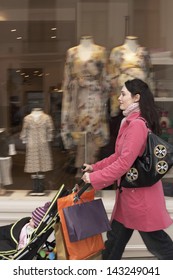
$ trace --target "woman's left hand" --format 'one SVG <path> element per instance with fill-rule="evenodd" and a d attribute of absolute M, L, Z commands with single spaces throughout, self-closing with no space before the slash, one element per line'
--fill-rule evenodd
<path fill-rule="evenodd" d="M 88 171 L 87 173 L 86 171 L 82 177 L 82 180 L 86 183 L 90 183 L 90 179 Z"/>

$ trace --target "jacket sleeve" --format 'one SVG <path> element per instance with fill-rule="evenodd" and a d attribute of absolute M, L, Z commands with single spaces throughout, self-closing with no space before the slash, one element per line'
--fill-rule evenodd
<path fill-rule="evenodd" d="M 115 153 L 106 158 L 103 158 L 105 159 L 99 161 L 94 164 L 92 164 L 93 170 L 94 171 L 100 170 L 106 167 L 112 163 L 117 159 L 117 156 L 116 151 Z"/>
<path fill-rule="evenodd" d="M 96 170 L 94 167 L 94 172 L 90 173 L 90 179 L 92 186 L 96 189 L 101 189 L 106 187 L 112 184 L 117 180 L 121 178 L 130 168 L 138 156 L 141 155 L 144 150 L 146 142 L 148 131 L 148 130 L 145 124 L 142 120 L 135 120 L 130 123 L 126 131 L 122 137 L 123 137 L 123 142 L 119 148 L 119 155 L 114 161 L 112 156 L 110 162 L 110 164 L 105 165 L 105 167 L 100 170 Z"/>

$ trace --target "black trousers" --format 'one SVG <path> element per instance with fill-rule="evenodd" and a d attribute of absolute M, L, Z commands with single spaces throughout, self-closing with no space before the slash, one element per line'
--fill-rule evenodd
<path fill-rule="evenodd" d="M 127 228 L 122 224 L 114 220 L 113 220 L 111 225 L 112 229 L 111 231 L 107 232 L 107 239 L 105 242 L 105 248 L 102 253 L 102 258 L 105 260 L 119 260 L 121 259 L 126 246 L 132 235 L 134 230 L 132 229 Z M 139 231 L 139 233 L 149 252 L 151 252 L 157 259 L 162 260 L 173 260 L 173 242 L 167 233 L 163 230 L 159 230 L 157 231 L 147 232 Z"/>

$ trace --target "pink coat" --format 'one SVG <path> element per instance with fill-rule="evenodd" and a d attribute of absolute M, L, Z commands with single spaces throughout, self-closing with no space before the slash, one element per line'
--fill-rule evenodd
<path fill-rule="evenodd" d="M 171 225 L 172 221 L 166 209 L 165 200 L 161 180 L 151 187 L 136 188 L 132 189 L 122 188 L 122 192 L 116 191 L 116 199 L 112 215 L 112 219 L 115 219 L 123 224 L 128 228 L 130 228 L 142 231 L 152 231 L 164 229 Z M 137 118 L 140 114 L 136 112 L 129 115 L 120 128 L 115 147 L 115 153 L 109 157 L 92 165 L 94 172 L 90 173 L 90 178 L 92 186 L 97 190 L 105 188 L 113 183 L 117 180 L 119 181 L 122 175 L 128 171 L 138 155 L 142 155 L 146 142 L 148 130 L 143 120 Z"/>

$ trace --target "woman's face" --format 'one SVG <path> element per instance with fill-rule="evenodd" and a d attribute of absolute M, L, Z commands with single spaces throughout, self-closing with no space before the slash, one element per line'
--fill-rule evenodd
<path fill-rule="evenodd" d="M 137 102 L 136 98 L 136 94 L 135 96 L 132 96 L 130 92 L 127 89 L 125 85 L 122 88 L 121 93 L 118 99 L 120 105 L 120 109 L 123 111 L 127 109 L 129 105 L 130 105 L 135 102 Z"/>

